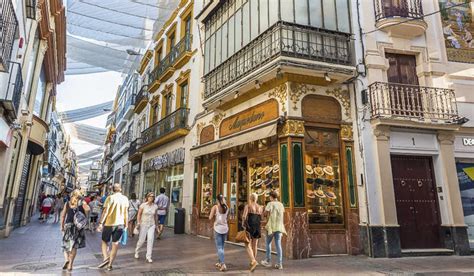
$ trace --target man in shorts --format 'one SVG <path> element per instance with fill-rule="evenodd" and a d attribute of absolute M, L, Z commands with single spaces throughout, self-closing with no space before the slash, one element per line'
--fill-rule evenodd
<path fill-rule="evenodd" d="M 102 246 L 103 262 L 97 267 L 103 268 L 107 266 L 107 270 L 111 271 L 113 262 L 116 256 L 119 247 L 119 243 L 122 236 L 127 227 L 129 202 L 128 198 L 121 193 L 122 189 L 120 184 L 117 183 L 113 185 L 113 195 L 108 196 L 104 204 L 99 226 L 97 231 L 102 232 Z M 107 245 L 111 242 L 112 246 L 109 255 L 109 246 Z"/>
<path fill-rule="evenodd" d="M 157 215 L 158 213 L 158 220 L 159 224 L 157 228 L 156 228 L 158 233 L 157 238 L 157 239 L 161 239 L 161 237 L 167 214 L 169 205 L 169 198 L 165 193 L 166 191 L 164 187 L 160 187 L 160 195 L 156 198 L 155 203 L 157 204 L 158 208 Z"/>

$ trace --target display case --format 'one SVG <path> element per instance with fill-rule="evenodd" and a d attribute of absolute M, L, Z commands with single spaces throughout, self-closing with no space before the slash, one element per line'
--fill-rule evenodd
<path fill-rule="evenodd" d="M 310 129 L 306 130 L 305 141 L 306 150 L 305 161 L 305 175 L 306 205 L 308 212 L 308 219 L 310 224 L 344 224 L 342 184 L 340 174 L 340 151 L 338 130 L 326 129 Z"/>
<path fill-rule="evenodd" d="M 213 190 L 213 177 L 212 160 L 204 160 L 201 169 L 201 201 L 200 212 L 201 216 L 205 216 L 209 215 L 213 204 L 212 200 L 214 191 Z"/>
<path fill-rule="evenodd" d="M 249 166 L 250 179 L 249 192 L 252 193 L 256 193 L 258 196 L 258 203 L 262 205 L 266 205 L 269 201 L 269 194 L 272 190 L 276 190 L 278 193 L 280 192 L 279 173 L 280 168 L 278 164 L 278 159 L 271 157 L 261 157 L 259 158 L 254 158 L 250 159 Z"/>

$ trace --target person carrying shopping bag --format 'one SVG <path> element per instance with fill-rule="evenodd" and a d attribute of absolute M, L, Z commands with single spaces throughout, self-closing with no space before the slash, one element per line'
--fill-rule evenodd
<path fill-rule="evenodd" d="M 146 261 L 149 263 L 152 263 L 152 253 L 154 240 L 154 236 L 155 230 L 157 223 L 157 218 L 158 205 L 154 203 L 155 199 L 155 196 L 153 192 L 150 192 L 146 195 L 145 202 L 140 205 L 138 212 L 137 222 L 137 226 L 139 230 L 139 236 L 135 250 L 135 258 L 138 259 L 140 250 L 146 239 L 147 241 Z"/>

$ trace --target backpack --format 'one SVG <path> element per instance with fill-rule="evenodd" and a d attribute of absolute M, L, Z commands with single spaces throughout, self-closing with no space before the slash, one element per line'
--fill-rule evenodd
<path fill-rule="evenodd" d="M 82 205 L 82 201 L 78 206 L 74 212 L 73 221 L 74 225 L 78 228 L 78 230 L 84 229 L 88 222 L 87 218 L 84 213 L 79 210 L 79 205 Z M 67 206 L 68 210 L 70 207 L 68 202 Z"/>

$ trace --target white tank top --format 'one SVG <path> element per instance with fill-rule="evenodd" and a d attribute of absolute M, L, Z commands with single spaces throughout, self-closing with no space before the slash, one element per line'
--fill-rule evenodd
<path fill-rule="evenodd" d="M 228 227 L 227 220 L 228 208 L 225 214 L 221 214 L 218 209 L 216 213 L 216 218 L 214 224 L 214 229 L 217 233 L 222 234 L 226 234 L 228 231 Z"/>

